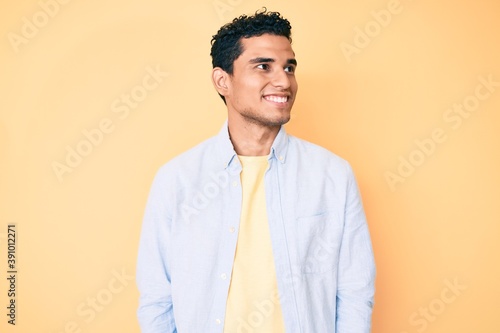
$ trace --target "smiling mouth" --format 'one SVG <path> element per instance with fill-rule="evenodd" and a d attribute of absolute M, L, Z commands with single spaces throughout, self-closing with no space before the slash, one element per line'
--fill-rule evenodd
<path fill-rule="evenodd" d="M 271 95 L 268 95 L 264 96 L 264 99 L 271 102 L 283 104 L 287 103 L 289 99 L 289 96 L 283 96 Z"/>

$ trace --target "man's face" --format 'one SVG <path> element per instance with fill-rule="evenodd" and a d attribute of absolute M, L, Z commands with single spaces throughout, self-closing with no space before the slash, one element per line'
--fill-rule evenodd
<path fill-rule="evenodd" d="M 237 113 L 247 121 L 267 127 L 281 125 L 288 122 L 298 88 L 295 76 L 296 60 L 290 43 L 286 37 L 266 34 L 261 36 L 241 39 L 243 53 L 234 61 L 233 70 L 233 75 L 229 77 L 229 88 L 225 97 L 229 112 Z"/>

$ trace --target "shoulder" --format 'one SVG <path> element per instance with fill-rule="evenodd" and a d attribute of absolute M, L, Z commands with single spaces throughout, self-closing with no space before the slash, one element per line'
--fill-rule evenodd
<path fill-rule="evenodd" d="M 176 178 L 180 175 L 189 176 L 190 174 L 194 175 L 199 171 L 200 165 L 207 164 L 203 163 L 214 159 L 209 156 L 213 157 L 216 152 L 216 146 L 215 141 L 216 137 L 210 137 L 191 148 L 174 157 L 162 165 L 158 170 L 155 178 L 166 181 Z"/>
<path fill-rule="evenodd" d="M 319 145 L 292 135 L 288 135 L 289 141 L 289 147 L 292 158 L 296 158 L 307 163 L 311 166 L 316 166 L 330 170 L 334 170 L 338 173 L 340 172 L 346 175 L 353 173 L 349 162 L 335 153 Z"/>
<path fill-rule="evenodd" d="M 161 166 L 158 172 L 161 173 L 170 173 L 182 170 L 187 171 L 204 160 L 212 156 L 216 153 L 215 148 L 216 148 L 215 141 L 216 137 L 212 137 L 203 141 L 174 157 Z"/>

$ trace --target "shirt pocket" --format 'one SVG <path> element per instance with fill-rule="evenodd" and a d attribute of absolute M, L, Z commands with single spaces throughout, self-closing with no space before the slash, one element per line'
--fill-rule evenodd
<path fill-rule="evenodd" d="M 297 228 L 297 249 L 298 263 L 301 273 L 309 274 L 330 272 L 337 269 L 338 265 L 339 253 L 343 231 L 343 223 L 338 213 L 334 211 L 329 211 L 319 214 L 296 218 Z"/>

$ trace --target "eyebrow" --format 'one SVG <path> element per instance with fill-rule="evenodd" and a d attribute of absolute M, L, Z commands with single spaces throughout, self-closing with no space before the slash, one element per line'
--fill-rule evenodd
<path fill-rule="evenodd" d="M 275 62 L 275 59 L 271 58 L 259 57 L 255 58 L 254 58 L 249 61 L 251 64 L 262 63 L 270 63 Z M 287 60 L 287 64 L 292 64 L 296 66 L 297 66 L 297 60 L 292 58 Z"/>

